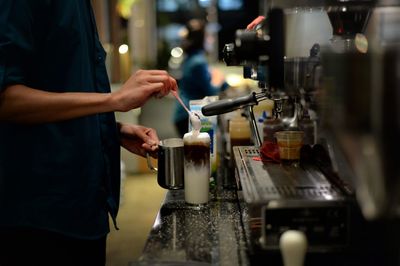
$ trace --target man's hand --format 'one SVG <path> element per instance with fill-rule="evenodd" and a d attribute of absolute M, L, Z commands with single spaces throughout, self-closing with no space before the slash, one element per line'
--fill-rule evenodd
<path fill-rule="evenodd" d="M 171 90 L 177 90 L 177 85 L 176 80 L 169 76 L 167 72 L 162 70 L 139 70 L 131 76 L 123 85 L 120 89 L 112 94 L 112 95 L 117 107 L 117 111 L 121 111 L 124 112 L 142 106 L 149 98 L 153 96 L 159 98 L 166 96 Z"/>
<path fill-rule="evenodd" d="M 154 129 L 138 125 L 118 123 L 120 131 L 120 140 L 121 146 L 131 152 L 144 157 L 146 156 L 146 153 L 149 153 L 152 157 L 157 158 L 157 154 L 159 139 Z"/>
<path fill-rule="evenodd" d="M 265 17 L 263 16 L 258 16 L 257 18 L 253 20 L 250 24 L 248 24 L 246 28 L 247 30 L 251 30 L 255 29 L 256 26 L 265 20 Z"/>

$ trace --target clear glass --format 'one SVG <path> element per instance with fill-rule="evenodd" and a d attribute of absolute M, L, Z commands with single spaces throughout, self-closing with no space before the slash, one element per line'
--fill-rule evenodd
<path fill-rule="evenodd" d="M 209 199 L 209 185 L 211 173 L 210 168 L 210 138 L 209 134 L 204 132 L 198 133 L 192 131 L 184 135 L 184 191 L 186 203 L 193 205 L 202 205 L 208 203 Z"/>
<path fill-rule="evenodd" d="M 300 159 L 300 150 L 303 145 L 303 141 L 304 133 L 303 131 L 280 131 L 275 133 L 279 150 L 280 158 L 283 163 L 287 162 L 290 163 L 297 164 Z"/>

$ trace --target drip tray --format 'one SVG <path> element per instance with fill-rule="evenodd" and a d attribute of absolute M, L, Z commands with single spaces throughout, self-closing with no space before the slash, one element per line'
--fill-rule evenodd
<path fill-rule="evenodd" d="M 307 164 L 296 166 L 273 163 L 265 163 L 261 161 L 258 149 L 253 146 L 236 146 L 234 150 L 236 169 L 236 178 L 240 188 L 242 196 L 247 208 L 253 243 L 259 245 L 264 249 L 278 249 L 280 235 L 285 231 L 291 229 L 300 230 L 306 233 L 310 246 L 310 250 L 323 252 L 335 249 L 340 249 L 348 245 L 350 208 L 348 199 L 338 188 L 331 184 L 324 174 L 315 165 Z"/>

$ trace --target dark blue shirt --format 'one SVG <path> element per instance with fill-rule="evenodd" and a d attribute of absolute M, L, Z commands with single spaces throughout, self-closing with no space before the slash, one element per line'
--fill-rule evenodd
<path fill-rule="evenodd" d="M 120 170 L 120 151 L 117 127 L 113 113 L 104 113 L 60 122 L 32 125 L 25 125 L 0 122 L 0 227 L 21 226 L 43 229 L 81 238 L 94 239 L 103 236 L 109 232 L 108 213 L 115 219 L 119 202 Z M 105 51 L 100 44 L 92 11 L 89 0 L 1 0 L 0 5 L 0 91 L 13 84 L 22 84 L 35 89 L 58 93 L 69 92 L 110 93 L 110 88 L 105 66 Z"/>

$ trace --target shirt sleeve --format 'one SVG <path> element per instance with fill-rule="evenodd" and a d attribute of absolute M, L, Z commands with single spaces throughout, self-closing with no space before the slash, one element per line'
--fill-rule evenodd
<path fill-rule="evenodd" d="M 27 76 L 29 75 L 28 69 L 29 61 L 32 60 L 32 56 L 34 48 L 33 27 L 33 15 L 30 2 L 34 2 L 36 1 L 22 0 L 2 0 L 0 3 L 0 92 L 10 85 L 19 84 L 25 84 Z"/>

